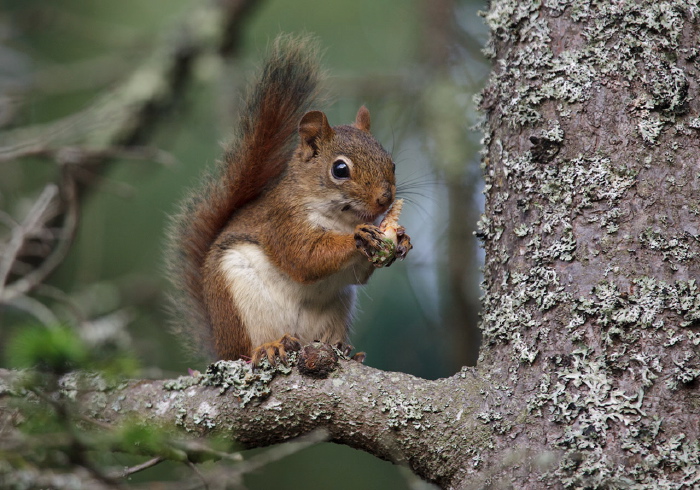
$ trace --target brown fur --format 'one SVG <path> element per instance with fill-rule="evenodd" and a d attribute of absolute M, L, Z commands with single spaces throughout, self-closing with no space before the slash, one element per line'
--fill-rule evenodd
<path fill-rule="evenodd" d="M 237 359 L 244 355 L 249 355 L 252 345 L 247 330 L 243 324 L 235 304 L 231 299 L 227 290 L 227 281 L 219 267 L 215 266 L 216 262 L 207 261 L 205 264 L 203 277 L 207 278 L 203 285 L 204 298 L 211 323 L 214 343 L 214 350 L 218 358 L 225 359 Z"/>
<path fill-rule="evenodd" d="M 339 289 L 339 301 L 346 296 L 340 292 L 346 285 L 365 283 L 375 267 L 363 257 L 382 247 L 381 240 L 372 240 L 377 228 L 372 223 L 392 204 L 395 194 L 394 166 L 391 157 L 371 135 L 369 111 L 363 106 L 358 112 L 354 125 L 331 128 L 325 115 L 318 111 L 304 112 L 315 99 L 319 70 L 314 60 L 315 50 L 308 40 L 285 37 L 277 40 L 257 85 L 248 100 L 241 117 L 239 135 L 226 153 L 218 174 L 206 179 L 202 187 L 183 204 L 182 211 L 174 220 L 169 268 L 172 280 L 182 293 L 174 299 L 190 337 L 195 337 L 217 358 L 234 359 L 252 354 L 251 335 L 257 325 L 244 323 L 248 310 L 240 311 L 232 296 L 233 279 L 225 269 L 226 254 L 242 244 L 257 246 L 276 268 L 298 284 L 309 284 L 338 275 L 329 284 Z M 332 168 L 337 161 L 347 162 L 351 178 L 337 178 Z M 283 345 L 270 338 L 255 353 L 256 358 Z M 345 341 L 351 319 L 343 318 L 342 325 L 343 337 L 335 341 Z M 313 308 L 335 308 L 323 302 Z M 299 135 L 296 151 L 293 145 L 297 131 Z"/>
<path fill-rule="evenodd" d="M 209 357 L 221 356 L 216 346 L 222 327 L 221 323 L 214 324 L 206 304 L 204 264 L 207 253 L 235 211 L 256 198 L 268 186 L 280 176 L 293 152 L 298 121 L 317 98 L 320 73 L 317 62 L 318 48 L 309 37 L 280 36 L 276 40 L 265 64 L 241 111 L 237 133 L 216 170 L 205 175 L 202 184 L 182 202 L 179 213 L 173 217 L 169 233 L 169 249 L 167 255 L 168 274 L 177 291 L 171 301 L 175 321 L 174 329 L 192 350 L 204 353 Z M 236 328 L 229 334 L 238 337 L 237 343 L 245 343 L 245 335 Z"/>

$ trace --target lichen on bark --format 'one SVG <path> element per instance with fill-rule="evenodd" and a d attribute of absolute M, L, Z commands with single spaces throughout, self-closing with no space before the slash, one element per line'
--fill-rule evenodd
<path fill-rule="evenodd" d="M 482 351 L 482 366 L 499 366 L 494 374 L 513 383 L 514 397 L 525 396 L 530 416 L 553 422 L 542 441 L 513 436 L 528 429 L 516 425 L 504 434 L 527 446 L 561 451 L 557 467 L 545 472 L 544 480 L 567 487 L 690 488 L 700 482 L 699 428 L 689 415 L 663 420 L 662 413 L 677 413 L 674 403 L 697 405 L 697 388 L 700 375 L 700 296 L 695 281 L 699 274 L 700 233 L 697 219 L 700 200 L 699 147 L 695 126 L 700 104 L 688 94 L 697 93 L 700 67 L 697 44 L 700 12 L 699 1 L 636 2 L 495 1 L 484 17 L 493 34 L 485 52 L 498 60 L 489 83 L 477 101 L 486 113 L 485 139 L 486 212 L 478 227 L 486 249 L 484 310 L 482 327 L 488 348 Z"/>

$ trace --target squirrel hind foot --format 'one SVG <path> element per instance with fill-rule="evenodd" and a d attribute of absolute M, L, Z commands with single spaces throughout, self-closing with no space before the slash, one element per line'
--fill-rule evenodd
<path fill-rule="evenodd" d="M 354 350 L 354 346 L 345 342 L 337 342 L 334 346 L 336 349 L 342 353 L 344 357 L 350 357 L 350 353 Z"/>
<path fill-rule="evenodd" d="M 252 350 L 251 362 L 254 367 L 258 367 L 264 358 L 267 358 L 269 363 L 275 367 L 278 358 L 282 364 L 287 365 L 287 352 L 298 351 L 301 349 L 301 344 L 298 338 L 285 333 L 281 338 L 275 341 L 264 343 Z"/>
<path fill-rule="evenodd" d="M 350 359 L 357 362 L 361 364 L 363 364 L 366 358 L 366 353 L 364 352 L 356 352 Z"/>
<path fill-rule="evenodd" d="M 339 342 L 334 345 L 336 349 L 342 353 L 344 357 L 349 359 L 363 364 L 366 357 L 366 352 L 358 352 L 351 356 L 351 352 L 355 349 L 353 346 L 347 343 L 343 342 Z"/>

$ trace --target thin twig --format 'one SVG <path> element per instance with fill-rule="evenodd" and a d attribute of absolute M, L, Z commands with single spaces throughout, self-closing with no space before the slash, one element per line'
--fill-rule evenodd
<path fill-rule="evenodd" d="M 69 314 L 73 316 L 73 320 L 72 324 L 78 325 L 87 321 L 87 319 L 80 307 L 72 297 L 62 290 L 54 286 L 45 283 L 39 285 L 35 290 L 35 294 L 60 302 L 66 309 Z"/>
<path fill-rule="evenodd" d="M 64 259 L 70 248 L 77 229 L 79 218 L 79 205 L 75 183 L 70 172 L 66 170 L 62 189 L 63 199 L 67 208 L 63 225 L 60 233 L 57 237 L 58 242 L 53 251 L 40 265 L 5 288 L 0 295 L 0 301 L 8 302 L 31 291 L 45 280 Z M 0 275 L 0 284 L 6 284 L 7 276 Z M 13 261 L 19 251 L 19 248 L 13 255 Z M 50 183 L 47 187 L 52 186 L 55 192 L 56 186 Z M 56 197 L 53 193 L 51 198 Z M 10 269 L 8 267 L 7 275 Z"/>
<path fill-rule="evenodd" d="M 53 311 L 39 301 L 25 295 L 13 298 L 8 304 L 17 309 L 28 313 L 38 320 L 43 325 L 49 328 L 56 327 L 60 323 L 57 316 L 53 312 Z"/>
<path fill-rule="evenodd" d="M 140 464 L 133 466 L 122 469 L 124 470 L 114 472 L 108 477 L 111 479 L 123 479 L 141 471 L 151 468 L 164 461 L 164 458 L 160 456 L 157 456 Z"/>
<path fill-rule="evenodd" d="M 14 220 L 9 214 L 1 210 L 0 211 L 0 222 L 7 226 L 9 228 L 14 228 L 15 226 L 19 226 L 19 223 Z"/>
<path fill-rule="evenodd" d="M 326 429 L 319 428 L 303 436 L 271 448 L 262 453 L 258 454 L 247 460 L 239 464 L 235 468 L 236 472 L 241 476 L 257 470 L 271 463 L 292 455 L 297 453 L 307 448 L 328 440 L 330 435 Z"/>
<path fill-rule="evenodd" d="M 22 248 L 31 235 L 35 235 L 38 229 L 43 223 L 49 205 L 52 204 L 58 192 L 58 187 L 52 183 L 47 184 L 42 192 L 35 202 L 24 221 L 21 225 L 12 230 L 12 237 L 3 252 L 0 262 L 0 285 L 6 285 L 13 264 L 17 259 Z"/>
<path fill-rule="evenodd" d="M 204 475 L 200 472 L 195 463 L 191 462 L 188 461 L 188 465 L 190 468 L 201 481 L 204 489 L 207 490 L 209 489 L 209 485 L 207 480 Z"/>

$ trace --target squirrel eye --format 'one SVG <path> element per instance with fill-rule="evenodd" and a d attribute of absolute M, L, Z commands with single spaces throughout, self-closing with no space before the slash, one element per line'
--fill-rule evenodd
<path fill-rule="evenodd" d="M 339 159 L 332 163 L 331 173 L 333 177 L 337 179 L 346 179 L 350 178 L 350 169 L 348 165 L 344 160 Z"/>
<path fill-rule="evenodd" d="M 396 167 L 396 163 L 392 161 L 392 169 L 393 173 L 395 173 Z"/>

